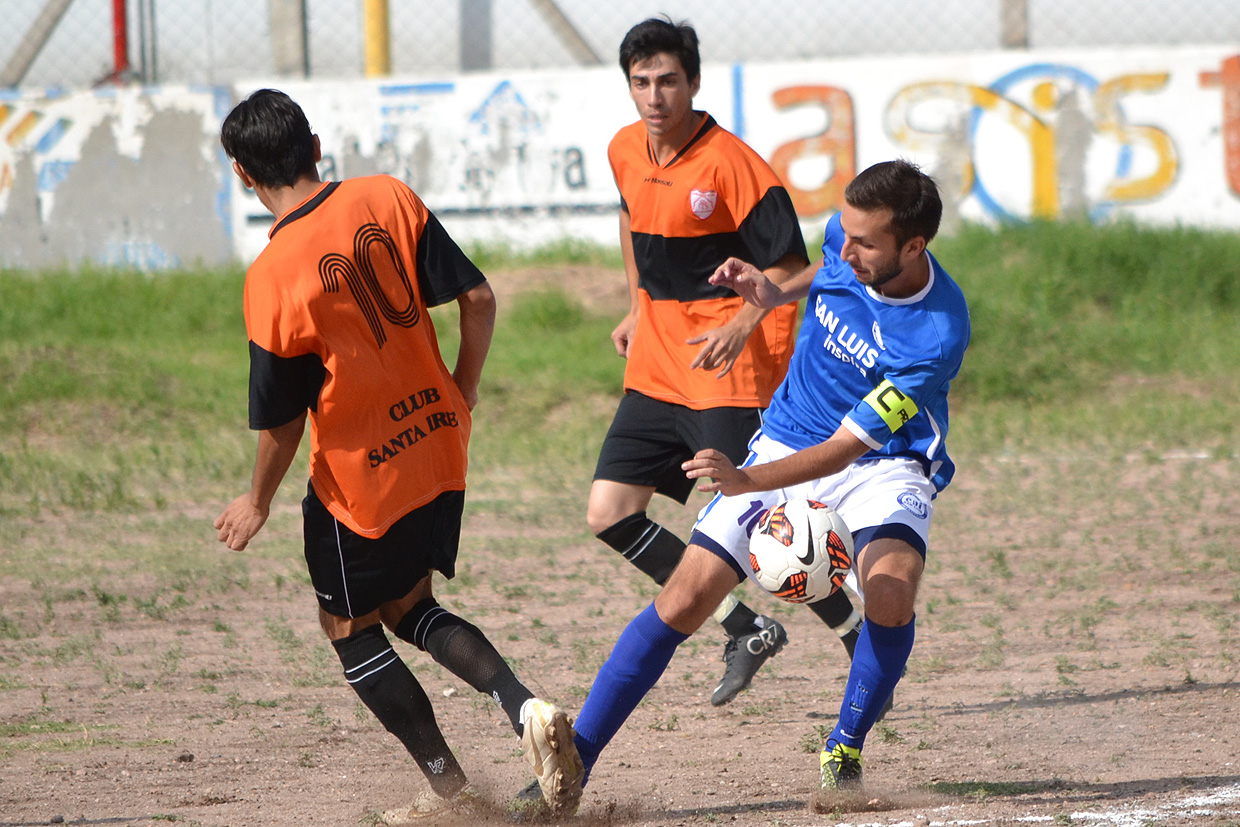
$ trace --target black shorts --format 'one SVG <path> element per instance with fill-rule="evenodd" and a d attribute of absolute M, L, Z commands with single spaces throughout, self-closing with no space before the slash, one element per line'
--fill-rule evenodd
<path fill-rule="evenodd" d="M 657 492 L 685 504 L 696 482 L 688 479 L 680 465 L 704 448 L 716 448 L 738 465 L 748 456 L 748 443 L 762 424 L 762 410 L 757 408 L 726 407 L 698 410 L 654 399 L 630 390 L 623 397 L 601 448 L 594 479 L 644 486 L 654 486 Z"/>
<path fill-rule="evenodd" d="M 303 503 L 305 556 L 311 581 L 323 610 L 339 617 L 355 618 L 370 613 L 386 602 L 404 597 L 432 570 L 440 571 L 448 579 L 454 577 L 465 491 L 448 491 L 399 519 L 381 538 L 373 539 L 356 534 L 338 521 L 326 508 L 309 485 Z"/>

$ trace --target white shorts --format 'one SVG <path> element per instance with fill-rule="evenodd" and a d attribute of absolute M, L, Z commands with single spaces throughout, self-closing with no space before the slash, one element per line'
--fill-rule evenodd
<path fill-rule="evenodd" d="M 783 489 L 733 496 L 716 495 L 699 513 L 691 542 L 702 546 L 731 563 L 741 577 L 753 578 L 748 552 L 749 538 L 761 514 L 775 504 L 798 497 L 822 502 L 835 509 L 853 534 L 858 550 L 875 537 L 895 537 L 906 540 L 925 556 L 935 491 L 921 464 L 907 457 L 858 461 L 840 473 Z M 750 455 L 743 465 L 748 466 L 777 460 L 796 452 L 791 448 L 759 432 L 750 445 Z M 849 579 L 849 585 L 856 589 L 855 568 Z"/>

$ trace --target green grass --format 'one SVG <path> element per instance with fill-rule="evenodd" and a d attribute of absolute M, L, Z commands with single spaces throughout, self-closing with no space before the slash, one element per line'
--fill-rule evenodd
<path fill-rule="evenodd" d="M 961 374 L 954 386 L 952 443 L 966 451 L 996 451 L 1051 441 L 1089 441 L 1092 448 L 1111 447 L 1121 452 L 1155 445 L 1157 451 L 1200 450 L 1231 452 L 1236 433 L 1231 413 L 1240 399 L 1240 337 L 1234 336 L 1234 320 L 1240 308 L 1240 235 L 1188 229 L 1144 229 L 1125 223 L 1101 227 L 1076 224 L 1035 223 L 992 230 L 974 226 L 934 243 L 934 253 L 962 286 L 970 305 L 974 336 Z"/>
<path fill-rule="evenodd" d="M 952 444 L 958 456 L 999 455 L 1049 445 L 1159 456 L 1179 450 L 1231 456 L 1236 435 L 1231 413 L 1240 401 L 1240 339 L 1232 332 L 1240 307 L 1240 239 L 1231 234 L 1175 229 L 1037 223 L 994 230 L 974 226 L 935 243 L 935 253 L 961 284 L 970 302 L 975 336 L 954 388 Z M 178 501 L 223 498 L 247 481 L 254 441 L 245 426 L 247 355 L 240 303 L 243 273 L 236 269 L 151 275 L 95 270 L 38 273 L 0 272 L 0 515 L 22 516 L 79 511 L 137 515 L 163 511 Z M 574 295 L 544 290 L 504 302 L 481 392 L 472 448 L 475 502 L 499 515 L 521 520 L 538 519 L 514 490 L 523 481 L 565 492 L 587 476 L 620 390 L 622 368 L 608 338 L 616 318 L 589 312 Z M 566 263 L 620 267 L 617 251 L 583 244 L 564 244 L 526 254 L 492 248 L 471 251 L 487 271 Z M 454 305 L 432 313 L 449 363 L 455 350 Z"/>
<path fill-rule="evenodd" d="M 983 782 L 979 781 L 955 782 L 936 782 L 926 785 L 927 789 L 934 792 L 955 797 L 961 797 L 984 801 L 994 798 L 1008 798 L 1061 789 L 1066 786 L 1058 780 L 1033 782 Z"/>

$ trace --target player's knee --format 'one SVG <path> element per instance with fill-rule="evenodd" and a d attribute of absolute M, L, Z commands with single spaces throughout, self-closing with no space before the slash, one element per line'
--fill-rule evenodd
<path fill-rule="evenodd" d="M 586 519 L 591 532 L 598 536 L 625 520 L 645 511 L 654 490 L 603 480 L 596 480 L 592 485 L 588 499 Z"/>
<path fill-rule="evenodd" d="M 414 645 L 422 651 L 430 651 L 429 639 L 431 632 L 437 627 L 453 617 L 448 611 L 443 609 L 434 598 L 427 598 L 412 606 L 393 628 L 393 632 L 401 639 Z"/>
<path fill-rule="evenodd" d="M 868 620 L 883 626 L 896 627 L 905 625 L 912 620 L 915 611 L 916 583 L 900 578 L 880 574 L 870 577 L 865 586 L 865 615 Z"/>
<path fill-rule="evenodd" d="M 709 618 L 719 604 L 740 582 L 734 571 L 718 557 L 698 546 L 690 546 L 681 562 L 656 597 L 655 608 L 659 615 L 669 626 L 685 634 L 692 634 Z"/>
<path fill-rule="evenodd" d="M 597 505 L 592 500 L 587 509 L 586 521 L 590 530 L 596 537 L 600 537 L 626 515 L 616 515 L 613 510 L 601 504 Z"/>
<path fill-rule="evenodd" d="M 591 491 L 587 506 L 586 521 L 592 533 L 600 537 L 609 530 L 639 514 L 644 517 L 644 508 L 640 503 L 630 502 L 625 499 L 609 495 L 609 489 L 596 489 Z"/>
<path fill-rule="evenodd" d="M 655 608 L 660 618 L 670 627 L 685 634 L 693 634 L 703 623 L 714 607 L 707 607 L 699 594 L 683 580 L 668 582 L 660 592 L 655 601 Z"/>

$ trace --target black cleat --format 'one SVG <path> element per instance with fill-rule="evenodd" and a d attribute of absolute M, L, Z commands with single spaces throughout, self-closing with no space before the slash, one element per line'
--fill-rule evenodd
<path fill-rule="evenodd" d="M 739 637 L 729 637 L 724 649 L 725 673 L 711 696 L 711 705 L 718 706 L 726 704 L 735 698 L 737 694 L 749 687 L 755 674 L 768 659 L 779 652 L 787 642 L 787 633 L 781 624 L 770 618 L 763 617 L 764 626 L 752 634 Z"/>

